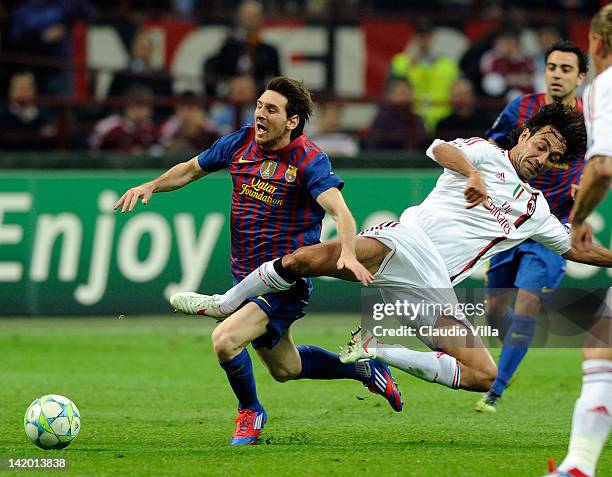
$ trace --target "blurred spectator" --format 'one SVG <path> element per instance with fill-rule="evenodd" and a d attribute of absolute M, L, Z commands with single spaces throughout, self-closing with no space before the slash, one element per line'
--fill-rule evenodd
<path fill-rule="evenodd" d="M 211 109 L 211 116 L 220 134 L 225 135 L 234 131 L 238 128 L 247 123 L 253 123 L 253 116 L 255 104 L 257 97 L 257 90 L 253 78 L 247 75 L 242 75 L 231 78 L 229 82 L 229 94 L 225 99 L 231 103 L 216 104 Z"/>
<path fill-rule="evenodd" d="M 148 152 L 156 155 L 159 151 L 157 143 L 158 132 L 154 124 L 152 103 L 153 95 L 150 90 L 137 86 L 127 92 L 126 98 L 127 102 L 121 114 L 114 114 L 101 120 L 96 126 L 90 140 L 91 147 L 98 150 L 106 150 L 138 154 Z"/>
<path fill-rule="evenodd" d="M 48 149 L 54 145 L 57 133 L 56 128 L 50 118 L 40 110 L 36 104 L 36 87 L 33 74 L 26 72 L 14 74 L 10 80 L 8 96 L 8 105 L 0 114 L 0 150 L 33 150 Z"/>
<path fill-rule="evenodd" d="M 118 97 L 125 96 L 128 91 L 135 87 L 147 88 L 157 97 L 172 97 L 172 84 L 170 75 L 164 69 L 153 66 L 153 43 L 149 35 L 146 31 L 139 31 L 133 38 L 130 49 L 130 53 L 131 57 L 127 68 L 116 73 L 115 74 L 108 92 L 108 96 L 113 97 Z M 160 117 L 170 115 L 172 110 L 168 107 L 159 107 L 155 109 L 156 116 Z"/>
<path fill-rule="evenodd" d="M 493 48 L 484 54 L 481 59 L 480 66 L 482 77 L 482 88 L 485 94 L 494 97 L 503 97 L 511 99 L 520 94 L 533 92 L 535 67 L 533 60 L 519 48 L 518 33 L 512 29 L 505 29 L 498 33 L 493 42 Z"/>
<path fill-rule="evenodd" d="M 452 114 L 438 123 L 436 133 L 436 137 L 447 140 L 463 137 L 482 136 L 491 124 L 490 114 L 476 109 L 476 97 L 474 93 L 473 87 L 469 80 L 462 78 L 458 78 L 452 86 L 451 99 Z"/>
<path fill-rule="evenodd" d="M 175 114 L 163 123 L 160 130 L 161 134 L 161 143 L 166 153 L 182 153 L 189 154 L 198 153 L 210 147 L 219 136 L 216 130 L 214 122 L 208 117 L 203 109 L 198 102 L 194 92 L 186 92 L 181 95 L 175 108 Z"/>
<path fill-rule="evenodd" d="M 553 25 L 542 25 L 537 30 L 537 43 L 538 49 L 536 53 L 531 55 L 535 67 L 534 78 L 534 88 L 535 92 L 546 92 L 545 74 L 544 76 L 546 62 L 545 53 L 550 47 L 561 39 L 560 33 L 557 27 Z"/>
<path fill-rule="evenodd" d="M 413 39 L 408 45 L 407 50 L 393 56 L 391 64 L 391 77 L 409 81 L 414 90 L 414 111 L 424 119 L 428 130 L 433 131 L 437 123 L 451 112 L 449 103 L 451 87 L 458 74 L 458 66 L 453 59 L 434 55 L 431 48 L 433 25 L 424 19 L 415 24 L 415 30 Z"/>
<path fill-rule="evenodd" d="M 237 23 L 234 30 L 226 40 L 217 54 L 207 60 L 204 65 L 204 71 L 205 91 L 208 96 L 218 96 L 217 87 L 219 83 L 227 81 L 233 77 L 241 75 L 250 75 L 255 81 L 257 90 L 263 90 L 267 81 L 273 77 L 280 75 L 279 56 L 276 48 L 262 41 L 260 30 L 263 12 L 262 4 L 254 0 L 245 0 L 239 5 Z"/>
<path fill-rule="evenodd" d="M 518 31 L 522 30 L 526 27 L 528 16 L 524 9 L 510 6 L 502 10 L 499 5 L 491 2 L 481 2 L 481 5 L 475 5 L 476 10 L 484 17 L 497 18 L 501 21 L 501 25 L 496 27 L 484 36 L 472 42 L 460 60 L 460 66 L 463 76 L 470 80 L 478 97 L 483 95 L 482 84 L 481 61 L 483 55 L 493 48 L 494 41 L 497 36 L 498 31 L 513 28 Z"/>
<path fill-rule="evenodd" d="M 11 41 L 11 50 L 17 54 L 30 56 L 34 60 L 50 62 L 53 66 L 45 64 L 32 69 L 38 82 L 40 92 L 44 95 L 72 95 L 71 64 L 72 52 L 71 48 L 72 38 L 71 32 L 73 24 L 79 20 L 90 20 L 93 16 L 93 10 L 88 0 L 28 0 L 17 6 L 12 14 L 10 35 Z"/>
<path fill-rule="evenodd" d="M 395 79 L 390 81 L 387 87 L 385 99 L 368 130 L 365 142 L 367 149 L 374 150 L 414 150 L 422 147 L 426 139 L 425 127 L 422 118 L 412 111 L 412 105 L 413 95 L 411 86 L 407 81 Z"/>
<path fill-rule="evenodd" d="M 315 132 L 309 135 L 310 139 L 314 142 L 331 157 L 355 157 L 359 152 L 359 145 L 357 139 L 348 133 L 341 130 L 342 107 L 336 103 L 328 103 L 320 107 L 317 126 Z"/>

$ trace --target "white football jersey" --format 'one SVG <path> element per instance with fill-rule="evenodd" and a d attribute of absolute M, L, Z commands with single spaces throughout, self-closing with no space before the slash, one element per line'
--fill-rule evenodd
<path fill-rule="evenodd" d="M 587 160 L 595 156 L 612 156 L 612 67 L 609 67 L 594 78 L 594 80 L 586 87 L 584 96 L 583 109 L 588 138 L 588 149 L 585 157 Z"/>
<path fill-rule="evenodd" d="M 434 189 L 420 205 L 407 209 L 400 220 L 405 223 L 415 220 L 427 234 L 444 260 L 452 283 L 456 284 L 463 280 L 495 254 L 513 247 L 530 238 L 542 243 L 561 255 L 571 249 L 569 231 L 550 212 L 549 207 L 542 193 L 521 180 L 511 163 L 507 152 L 481 138 L 455 139 L 447 143 L 459 149 L 483 175 L 492 209 L 488 210 L 482 205 L 467 210 L 464 195 L 467 179 L 464 175 L 445 169 L 439 178 Z M 434 160 L 433 147 L 446 142 L 436 139 L 427 150 L 427 155 Z"/>

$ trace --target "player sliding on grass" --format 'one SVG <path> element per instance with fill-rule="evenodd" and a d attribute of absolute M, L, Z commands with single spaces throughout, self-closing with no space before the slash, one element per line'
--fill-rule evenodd
<path fill-rule="evenodd" d="M 585 150 L 586 136 L 581 113 L 561 104 L 552 104 L 542 108 L 521 130 L 516 145 L 508 152 L 479 138 L 460 139 L 450 142 L 435 140 L 426 153 L 445 168 L 435 188 L 421 205 L 405 210 L 399 222 L 389 221 L 361 232 L 355 243 L 356 257 L 375 277 L 373 284 L 380 287 L 384 300 L 390 304 L 400 300 L 421 301 L 432 304 L 457 302 L 452 286 L 469 276 L 479 264 L 499 252 L 508 249 L 529 238 L 540 241 L 569 259 L 604 266 L 612 266 L 612 254 L 600 248 L 583 253 L 572 249 L 568 230 L 553 216 L 543 196 L 526 182 L 549 169 L 552 164 Z M 358 332 L 341 354 L 342 362 L 351 362 L 366 358 L 373 358 L 399 368 L 423 379 L 450 387 L 478 391 L 488 391 L 496 376 L 495 363 L 479 337 L 471 331 L 466 320 L 449 316 L 418 316 L 414 325 L 417 330 L 423 325 L 437 329 L 455 327 L 467 334 L 467 338 L 418 336 L 435 352 L 417 352 L 398 345 L 387 345 L 373 339 L 368 329 Z M 291 289 L 298 277 L 329 276 L 356 281 L 352 273 L 336 265 L 342 249 L 340 242 L 336 240 L 321 244 L 300 248 L 293 253 L 263 264 L 243 281 L 223 295 L 178 294 L 171 298 L 171 305 L 187 314 L 203 313 L 221 318 L 235 311 L 248 297 Z"/>
<path fill-rule="evenodd" d="M 340 239 L 334 266 L 347 271 L 364 284 L 371 282 L 372 276 L 355 258 L 355 222 L 340 193 L 344 182 L 332 172 L 329 157 L 303 134 L 304 123 L 309 119 L 313 106 L 310 93 L 303 84 L 285 77 L 278 77 L 270 81 L 266 90 L 257 101 L 254 117 L 255 126 L 247 126 L 219 140 L 209 149 L 189 161 L 175 166 L 158 178 L 127 191 L 114 206 L 123 212 L 133 210 L 139 200 L 146 204 L 154 193 L 175 190 L 220 169 L 228 168 L 233 181 L 231 216 L 231 269 L 234 280 L 239 281 L 271 259 L 291 252 L 299 247 L 319 243 L 322 220 L 327 211 L 337 222 Z M 352 379 L 360 381 L 374 393 L 383 395 L 396 412 L 402 409 L 401 397 L 387 366 L 373 360 L 363 363 L 343 364 L 336 355 L 316 346 L 295 346 L 289 329 L 292 323 L 303 316 L 312 290 L 311 279 L 297 279 L 291 288 L 277 294 L 258 293 L 214 330 L 212 336 L 213 348 L 239 402 L 239 411 L 232 445 L 247 445 L 256 442 L 268 416 L 257 396 L 251 360 L 246 347 L 251 343 L 273 377 L 280 382 L 295 379 Z M 175 308 L 184 308 L 192 298 L 191 293 L 174 295 Z"/>

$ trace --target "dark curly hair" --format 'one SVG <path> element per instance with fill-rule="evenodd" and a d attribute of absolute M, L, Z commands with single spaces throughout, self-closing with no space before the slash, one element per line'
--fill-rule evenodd
<path fill-rule="evenodd" d="M 566 150 L 560 162 L 567 163 L 584 154 L 586 150 L 587 136 L 584 120 L 582 113 L 573 107 L 559 103 L 554 103 L 544 106 L 527 122 L 513 130 L 509 137 L 512 145 L 516 145 L 520 135 L 525 129 L 529 129 L 531 136 L 546 126 L 550 126 L 558 132 L 562 141 L 566 144 Z"/>
<path fill-rule="evenodd" d="M 583 73 L 585 74 L 588 72 L 589 62 L 587 54 L 577 45 L 570 41 L 566 40 L 559 40 L 547 49 L 545 53 L 545 64 L 548 63 L 548 59 L 551 53 L 555 51 L 565 52 L 569 53 L 573 53 L 577 56 L 579 73 Z"/>

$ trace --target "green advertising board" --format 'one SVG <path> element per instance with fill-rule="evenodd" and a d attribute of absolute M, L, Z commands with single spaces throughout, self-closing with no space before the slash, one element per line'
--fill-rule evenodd
<path fill-rule="evenodd" d="M 221 292 L 230 286 L 229 259 L 229 213 L 231 182 L 226 174 L 215 174 L 175 192 L 155 195 L 146 207 L 139 204 L 135 212 L 123 214 L 112 211 L 112 206 L 126 189 L 158 175 L 159 171 L 120 172 L 116 171 L 43 172 L 17 171 L 0 173 L 0 315 L 135 314 L 169 312 L 167 300 L 173 292 L 189 290 Z M 399 216 L 405 208 L 420 202 L 432 188 L 439 174 L 436 170 L 339 171 L 347 183 L 343 192 L 360 228 Z M 327 278 L 317 278 L 310 310 L 359 311 L 359 289 L 358 285 Z M 565 287 L 605 287 L 612 282 L 611 271 L 579 264 L 568 264 L 568 273 L 563 283 Z M 591 219 L 597 238 L 606 246 L 610 247 L 612 219 L 612 198 L 608 197 Z M 322 240 L 335 236 L 334 224 L 326 217 Z M 482 270 L 461 285 L 482 286 Z"/>

